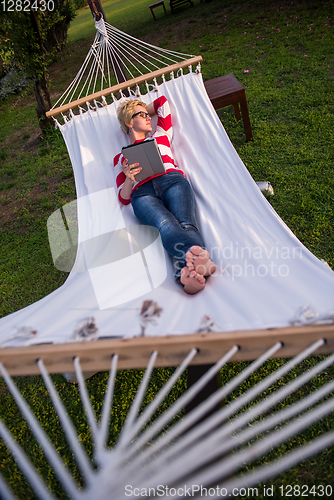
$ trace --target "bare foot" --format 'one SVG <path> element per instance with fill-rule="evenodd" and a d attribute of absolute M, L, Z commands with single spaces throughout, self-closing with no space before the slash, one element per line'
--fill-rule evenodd
<path fill-rule="evenodd" d="M 181 270 L 181 277 L 180 281 L 184 286 L 184 291 L 189 294 L 196 294 L 201 290 L 205 288 L 205 283 L 206 281 L 204 277 L 193 270 L 191 272 L 187 266 Z"/>
<path fill-rule="evenodd" d="M 214 273 L 216 269 L 216 265 L 210 260 L 210 253 L 199 246 L 195 245 L 190 248 L 190 251 L 186 253 L 186 263 L 190 271 L 196 270 L 195 271 L 203 276 L 209 276 Z"/>

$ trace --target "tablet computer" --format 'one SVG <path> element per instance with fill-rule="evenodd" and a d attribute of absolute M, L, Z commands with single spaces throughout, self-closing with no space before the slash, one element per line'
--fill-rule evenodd
<path fill-rule="evenodd" d="M 122 148 L 122 155 L 128 160 L 128 164 L 139 163 L 139 166 L 143 168 L 135 177 L 136 181 L 143 180 L 148 177 L 160 174 L 165 173 L 165 169 L 161 154 L 155 139 L 151 138 Z"/>

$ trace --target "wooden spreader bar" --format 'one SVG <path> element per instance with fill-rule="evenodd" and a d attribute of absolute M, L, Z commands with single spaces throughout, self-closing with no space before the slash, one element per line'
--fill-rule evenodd
<path fill-rule="evenodd" d="M 106 96 L 116 92 L 125 90 L 142 84 L 148 81 L 168 73 L 175 72 L 179 70 L 202 62 L 202 56 L 197 56 L 163 68 L 120 83 L 111 87 L 102 90 L 81 98 L 65 105 L 49 110 L 46 114 L 47 117 L 54 117 L 66 112 L 79 106 L 82 106 L 89 102 L 100 99 L 102 96 Z"/>
<path fill-rule="evenodd" d="M 329 354 L 334 352 L 334 325 L 297 326 L 264 330 L 254 330 L 212 333 L 204 333 L 185 335 L 173 335 L 162 337 L 140 337 L 128 339 L 104 339 L 87 342 L 51 344 L 0 349 L 0 361 L 11 375 L 27 375 L 40 374 L 36 362 L 41 358 L 50 373 L 74 372 L 73 357 L 79 357 L 81 366 L 84 371 L 106 371 L 110 369 L 111 357 L 115 354 L 119 355 L 118 368 L 122 369 L 145 368 L 151 355 L 152 351 L 158 351 L 156 366 L 161 367 L 178 366 L 192 348 L 196 348 L 200 351 L 191 364 L 195 365 L 212 364 L 218 360 L 234 345 L 239 345 L 239 350 L 231 361 L 252 360 L 256 359 L 279 341 L 283 343 L 283 347 L 276 352 L 275 357 L 282 358 L 295 356 L 318 340 L 324 338 L 325 344 L 314 353 L 317 354 Z"/>

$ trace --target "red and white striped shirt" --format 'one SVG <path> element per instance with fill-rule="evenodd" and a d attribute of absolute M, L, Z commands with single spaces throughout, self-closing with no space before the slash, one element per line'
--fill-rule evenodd
<path fill-rule="evenodd" d="M 152 137 L 155 137 L 157 143 L 163 160 L 166 173 L 172 171 L 178 171 L 184 175 L 183 171 L 175 164 L 170 145 L 172 138 L 172 129 L 171 116 L 169 104 L 165 96 L 161 96 L 153 102 L 155 112 L 157 113 L 158 119 L 156 130 Z M 116 179 L 116 183 L 118 191 L 118 199 L 125 205 L 130 203 L 130 199 L 124 199 L 120 194 L 125 181 L 126 177 L 122 169 L 122 163 L 125 157 L 120 153 L 115 156 L 113 161 L 115 170 Z M 146 179 L 139 181 L 134 181 L 133 187 L 131 193 L 139 186 L 153 178 L 164 174 L 164 173 L 148 177 Z M 143 142 L 139 140 L 138 142 Z"/>

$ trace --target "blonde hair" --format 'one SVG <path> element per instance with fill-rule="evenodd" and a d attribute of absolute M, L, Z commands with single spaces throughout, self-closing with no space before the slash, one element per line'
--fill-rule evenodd
<path fill-rule="evenodd" d="M 132 117 L 135 107 L 139 105 L 144 107 L 146 110 L 147 106 L 144 102 L 134 99 L 130 99 L 123 102 L 118 106 L 117 111 L 117 115 L 120 125 L 122 129 L 125 134 L 129 134 L 129 126 L 125 123 L 131 123 Z"/>

